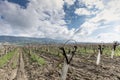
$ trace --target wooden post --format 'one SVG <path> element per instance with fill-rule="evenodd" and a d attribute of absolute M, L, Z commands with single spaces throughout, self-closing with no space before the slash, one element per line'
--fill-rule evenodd
<path fill-rule="evenodd" d="M 96 64 L 99 65 L 101 59 L 101 55 L 100 50 L 98 52 Z"/>
<path fill-rule="evenodd" d="M 113 60 L 114 53 L 116 49 L 117 46 L 119 45 L 118 42 L 114 42 L 112 50 L 111 57 Z"/>
<path fill-rule="evenodd" d="M 4 54 L 7 54 L 7 47 L 8 46 L 4 45 Z"/>
<path fill-rule="evenodd" d="M 99 49 L 98 47 L 98 54 L 96 62 L 96 65 L 99 65 L 100 63 L 102 53 L 103 49 L 104 48 L 100 45 L 98 45 Z"/>
<path fill-rule="evenodd" d="M 62 69 L 61 80 L 66 80 L 67 76 L 68 68 L 69 68 L 69 64 L 66 63 L 66 60 L 64 60 L 63 68 Z"/>
<path fill-rule="evenodd" d="M 114 54 L 114 50 L 112 48 L 111 58 L 113 59 Z"/>
<path fill-rule="evenodd" d="M 68 53 L 70 54 L 71 52 L 71 55 L 68 55 L 65 50 L 64 47 L 59 48 L 63 51 L 63 55 L 65 59 L 64 60 L 63 68 L 62 69 L 61 80 L 66 80 L 67 76 L 67 74 L 70 62 L 72 61 L 73 57 L 75 54 L 77 47 L 78 46 L 74 46 L 74 50 L 73 51 L 69 50 Z"/>

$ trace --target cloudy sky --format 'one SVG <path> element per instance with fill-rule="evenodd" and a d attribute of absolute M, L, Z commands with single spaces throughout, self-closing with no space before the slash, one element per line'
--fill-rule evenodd
<path fill-rule="evenodd" d="M 0 0 L 0 35 L 22 36 L 31 37 L 48 38 L 65 40 L 72 39 L 73 39 L 80 42 L 107 42 L 120 41 L 120 0 Z"/>

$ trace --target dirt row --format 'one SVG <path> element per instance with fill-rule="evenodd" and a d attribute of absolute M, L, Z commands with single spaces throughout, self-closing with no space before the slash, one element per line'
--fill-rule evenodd
<path fill-rule="evenodd" d="M 79 58 L 81 57 L 77 58 L 74 58 L 74 59 L 69 70 L 68 77 L 69 75 L 69 80 L 120 80 L 120 73 L 119 75 L 120 71 L 120 66 L 119 68 L 120 64 L 119 65 L 120 58 L 118 57 L 113 58 L 115 59 L 109 59 L 111 58 L 102 56 L 101 64 L 100 65 L 96 65 L 96 57 L 91 57 L 87 59 L 85 58 L 87 57 L 83 57 Z"/>
<path fill-rule="evenodd" d="M 15 54 L 12 59 L 7 63 L 9 64 L 6 64 L 4 68 L 0 69 L 0 74 L 1 72 L 0 76 L 0 80 L 28 80 L 26 76 L 24 66 L 24 62 L 22 56 L 21 50 L 19 48 L 16 54 L 15 52 Z"/>
<path fill-rule="evenodd" d="M 25 68 L 26 72 L 27 70 L 27 75 L 29 80 L 59 80 L 59 72 L 57 71 L 57 67 L 55 70 L 54 61 L 55 61 L 52 57 L 51 59 L 49 55 L 49 58 L 46 56 L 41 55 L 44 57 L 44 58 L 46 62 L 46 64 L 44 65 L 39 65 L 35 62 L 31 62 L 30 59 L 29 55 L 28 54 L 24 54 L 23 58 L 24 56 L 25 65 L 26 63 Z"/>
<path fill-rule="evenodd" d="M 120 80 L 120 62 L 119 64 L 120 58 L 118 57 L 114 57 L 114 59 L 112 59 L 108 56 L 102 56 L 102 59 L 100 65 L 96 65 L 96 56 L 98 55 L 92 56 L 82 56 L 79 55 L 75 56 L 71 64 L 70 65 L 67 76 L 67 79 L 65 80 Z M 30 80 L 34 79 L 41 80 L 60 80 L 61 71 L 62 67 L 62 63 L 64 62 L 60 62 L 59 58 L 55 57 L 54 55 L 46 54 L 39 54 L 40 57 L 44 58 L 47 62 L 47 63 L 44 67 L 42 66 L 35 66 L 35 64 L 31 65 L 35 67 L 32 68 L 31 66 L 31 71 L 37 72 L 35 73 L 37 74 L 31 78 L 30 79 Z M 34 74 L 36 74 L 34 73 L 32 73 L 31 76 Z M 61 66 L 57 66 L 60 64 L 61 64 Z"/>
<path fill-rule="evenodd" d="M 25 71 L 24 67 L 24 63 L 22 53 L 20 49 L 19 54 L 20 52 L 19 57 L 18 68 L 16 78 L 15 76 L 15 80 L 28 80 L 27 77 L 26 71 Z"/>
<path fill-rule="evenodd" d="M 0 70 L 0 74 L 1 72 L 0 76 L 0 80 L 13 80 L 15 78 L 17 70 L 17 68 L 12 68 L 12 66 L 15 60 L 18 64 L 17 54 L 18 56 L 19 54 L 20 53 L 16 54 L 15 54 L 11 60 L 1 69 Z M 16 65 L 17 65 L 17 64 L 16 63 Z"/>
<path fill-rule="evenodd" d="M 30 58 L 28 53 L 23 52 L 23 50 L 21 49 L 19 49 L 17 55 L 16 53 L 13 57 L 4 68 L 0 69 L 0 80 L 60 80 L 61 70 L 62 70 L 63 62 L 64 59 L 61 57 L 56 56 L 51 54 L 45 53 L 36 53 L 38 56 L 44 58 L 46 63 L 45 65 L 37 65 L 39 64 L 35 62 L 31 62 Z M 95 56 L 78 55 L 76 55 L 73 59 L 72 63 L 71 63 L 68 71 L 67 78 L 66 80 L 120 80 L 120 57 L 115 57 L 112 59 L 108 56 L 103 55 L 101 61 L 100 65 L 96 65 L 96 58 L 97 54 L 93 55 Z M 13 68 L 11 67 L 13 64 L 15 60 L 17 62 L 16 66 L 17 64 L 16 68 Z"/>

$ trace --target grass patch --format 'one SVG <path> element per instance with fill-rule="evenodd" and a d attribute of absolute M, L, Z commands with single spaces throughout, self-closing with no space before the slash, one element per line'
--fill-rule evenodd
<path fill-rule="evenodd" d="M 44 65 L 45 64 L 45 60 L 37 55 L 32 53 L 31 52 L 31 56 L 30 57 L 32 62 L 36 62 L 40 65 Z"/>
<path fill-rule="evenodd" d="M 17 67 L 17 63 L 15 61 L 12 65 L 12 69 L 15 69 Z"/>
<path fill-rule="evenodd" d="M 120 49 L 116 49 L 115 54 L 115 56 L 120 56 Z"/>
<path fill-rule="evenodd" d="M 16 50 L 14 50 L 8 53 L 2 57 L 0 57 L 0 68 L 4 66 L 13 56 L 15 54 Z"/>
<path fill-rule="evenodd" d="M 17 64 L 17 60 L 16 60 L 12 63 L 12 66 L 11 66 L 14 70 L 16 68 L 18 63 Z M 20 58 L 19 57 L 19 54 L 17 53 L 15 53 L 16 57 L 16 59 Z"/>

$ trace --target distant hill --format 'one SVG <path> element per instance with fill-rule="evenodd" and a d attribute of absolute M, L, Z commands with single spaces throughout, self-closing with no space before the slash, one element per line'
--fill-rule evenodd
<path fill-rule="evenodd" d="M 5 43 L 6 42 L 18 44 L 25 44 L 29 43 L 42 44 L 51 44 L 58 43 L 56 44 L 60 43 L 64 43 L 67 41 L 65 40 L 59 40 L 48 38 L 37 38 L 29 37 L 25 37 L 11 36 L 0 36 L 0 43 Z M 98 42 L 77 42 L 77 44 L 98 44 Z M 118 42 L 119 44 L 120 46 L 120 42 Z M 108 44 L 110 44 L 109 42 Z"/>
<path fill-rule="evenodd" d="M 0 42 L 4 42 L 15 43 L 38 43 L 43 44 L 56 43 L 62 43 L 63 41 L 62 40 L 58 40 L 47 38 L 39 38 L 27 37 L 23 37 L 9 36 L 0 36 Z"/>

